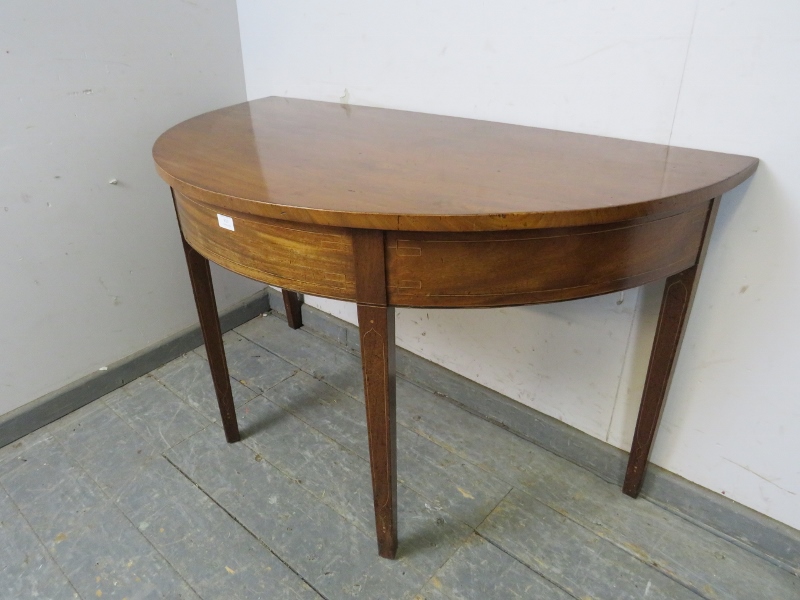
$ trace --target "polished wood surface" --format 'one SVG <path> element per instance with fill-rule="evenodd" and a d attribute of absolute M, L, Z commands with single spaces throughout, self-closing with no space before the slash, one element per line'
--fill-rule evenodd
<path fill-rule="evenodd" d="M 491 307 L 569 300 L 626 289 L 667 277 L 667 281 L 623 490 L 634 497 L 640 492 L 721 195 L 750 176 L 759 164 L 755 158 L 487 122 L 281 98 L 267 98 L 202 115 L 174 127 L 158 138 L 153 150 L 158 171 L 171 186 L 227 439 L 235 442 L 238 434 L 208 265 L 209 259 L 242 275 L 283 288 L 289 326 L 301 325 L 297 292 L 357 302 L 377 537 L 380 556 L 394 557 L 398 546 L 395 418 L 394 307 Z"/>
<path fill-rule="evenodd" d="M 644 474 L 673 374 L 676 360 L 683 338 L 716 217 L 722 197 L 712 200 L 704 226 L 703 243 L 692 266 L 667 278 L 642 397 L 623 487 L 624 494 L 637 498 L 643 484 Z"/>
<path fill-rule="evenodd" d="M 349 230 L 276 220 L 229 211 L 224 214 L 233 220 L 234 231 L 219 227 L 218 220 L 219 209 L 175 192 L 176 206 L 183 233 L 188 242 L 206 257 L 231 270 L 251 278 L 283 288 L 343 300 L 355 300 L 355 265 L 352 247 L 352 237 Z"/>
<path fill-rule="evenodd" d="M 503 232 L 458 233 L 444 232 L 387 232 L 387 280 L 390 304 L 397 306 L 430 307 L 482 307 L 530 304 L 579 298 L 627 289 L 669 276 L 694 264 L 702 239 L 702 233 L 709 205 L 707 201 L 686 212 L 650 221 L 597 226 Z"/>
<path fill-rule="evenodd" d="M 375 230 L 355 230 L 353 234 L 356 262 L 357 309 L 363 370 L 366 412 L 375 516 L 379 555 L 386 558 L 394 558 L 398 543 L 397 510 L 396 434 L 395 331 L 394 307 L 387 306 L 387 288 L 385 276 L 384 232 Z"/>
<path fill-rule="evenodd" d="M 394 307 L 381 307 L 359 304 L 357 308 L 363 369 L 367 426 L 377 539 L 379 555 L 386 558 L 394 558 L 398 547 L 396 438 L 395 328 Z"/>
<path fill-rule="evenodd" d="M 240 437 L 223 343 L 208 259 L 200 254 L 181 236 L 189 274 L 209 363 L 226 439 L 230 443 L 239 441 Z"/>
<path fill-rule="evenodd" d="M 400 111 L 274 97 L 244 103 L 195 117 L 168 130 L 157 141 L 152 152 L 161 176 L 178 192 L 223 209 L 288 221 L 344 227 L 415 231 L 482 231 L 544 228 L 611 223 L 683 210 L 716 197 L 751 176 L 758 162 L 754 158 L 521 126 Z"/>
<path fill-rule="evenodd" d="M 709 202 L 705 202 L 685 212 L 654 219 L 594 226 L 497 232 L 387 232 L 385 245 L 387 289 L 391 305 L 404 307 L 491 307 L 559 301 L 624 290 L 669 276 L 693 265 L 702 240 L 702 233 Z M 176 205 L 186 239 L 205 256 L 227 268 L 251 278 L 291 290 L 299 289 L 323 297 L 352 301 L 356 299 L 355 273 L 356 263 L 352 239 L 360 230 L 297 224 L 227 211 L 236 228 L 233 232 L 218 226 L 217 209 L 176 192 Z"/>

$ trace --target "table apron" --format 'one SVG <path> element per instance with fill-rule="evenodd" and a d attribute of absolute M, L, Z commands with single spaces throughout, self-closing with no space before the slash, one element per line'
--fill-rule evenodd
<path fill-rule="evenodd" d="M 684 212 L 646 221 L 625 222 L 599 226 L 495 232 L 385 232 L 385 267 L 388 305 L 411 307 L 488 307 L 544 303 L 587 297 L 631 288 L 683 271 L 697 263 L 710 201 Z M 233 271 L 264 283 L 313 295 L 355 302 L 356 298 L 354 245 L 352 229 L 291 222 L 220 209 L 175 191 L 175 203 L 182 231 L 187 242 L 205 257 Z M 231 219 L 233 231 L 221 225 L 218 214 Z"/>
<path fill-rule="evenodd" d="M 230 270 L 255 280 L 298 292 L 343 300 L 355 301 L 355 264 L 351 230 L 347 229 L 277 220 L 218 208 L 193 199 L 175 191 L 175 203 L 182 232 L 188 243 L 206 258 Z M 230 218 L 233 230 L 219 226 L 218 214 Z"/>
<path fill-rule="evenodd" d="M 710 203 L 705 203 L 692 210 L 645 222 L 616 223 L 607 226 L 501 232 L 451 233 L 421 232 L 386 232 L 388 304 L 398 306 L 429 307 L 485 307 L 530 304 L 574 299 L 627 289 L 669 276 L 692 266 L 697 260 Z"/>

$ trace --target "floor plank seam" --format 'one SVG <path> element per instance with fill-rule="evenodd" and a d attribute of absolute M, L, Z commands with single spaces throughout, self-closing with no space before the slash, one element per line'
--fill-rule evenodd
<path fill-rule="evenodd" d="M 296 418 L 310 429 L 335 444 L 342 449 L 352 455 L 369 465 L 369 458 L 362 456 L 315 426 L 313 423 L 303 418 L 302 413 L 297 413 L 282 406 L 271 400 L 265 396 L 258 396 L 282 411 Z M 436 500 L 427 496 L 421 491 L 417 490 L 409 485 L 405 480 L 398 479 L 398 484 L 417 494 L 422 498 L 435 505 Z M 468 527 L 473 528 L 470 524 L 447 513 L 456 521 L 460 522 Z M 408 432 L 417 433 L 412 430 L 405 428 Z M 251 450 L 256 451 L 256 449 L 248 445 Z M 313 377 L 310 373 L 304 372 L 307 375 Z M 269 461 L 277 469 L 281 469 Z M 403 426 L 399 422 L 397 426 Z M 367 534 L 372 535 L 371 530 Z"/>
<path fill-rule="evenodd" d="M 425 587 L 430 579 L 434 578 L 461 549 L 467 541 L 471 535 L 477 533 L 474 527 L 467 523 L 458 519 L 448 512 L 442 509 L 442 511 L 449 515 L 453 520 L 463 524 L 468 528 L 469 532 L 458 544 L 454 546 L 452 550 L 434 570 L 430 577 L 424 581 L 422 587 L 417 590 L 416 594 L 412 600 L 416 600 L 417 596 Z M 421 493 L 417 492 L 422 498 L 426 498 Z"/>
<path fill-rule="evenodd" d="M 667 504 L 661 503 L 651 498 L 643 497 L 642 499 L 661 509 L 682 519 L 697 527 L 706 531 L 717 537 L 738 547 L 760 559 L 786 571 L 796 577 L 800 578 L 800 569 L 784 562 L 779 559 L 752 546 L 709 525 L 701 521 L 683 513 L 679 510 Z"/>
<path fill-rule="evenodd" d="M 325 498 L 324 490 L 322 495 L 317 495 L 304 485 L 303 480 L 294 476 L 294 475 L 262 455 L 263 461 L 269 464 L 285 477 L 297 483 L 308 495 L 329 508 L 343 519 L 350 525 L 368 537 L 373 536 L 373 531 L 370 527 L 365 528 L 355 519 L 341 513 L 329 502 Z M 369 461 L 358 455 L 348 448 L 319 430 L 299 419 L 305 425 L 359 460 L 369 465 Z M 260 456 L 258 449 L 247 443 L 248 438 L 244 437 L 240 442 L 252 452 Z M 278 405 L 265 397 L 260 397 L 288 415 L 295 416 L 291 412 Z M 416 568 L 409 565 L 409 568 L 418 572 Z M 447 514 L 457 521 L 457 519 L 448 513 Z"/>
<path fill-rule="evenodd" d="M 128 517 L 125 513 L 117 507 L 117 500 L 109 494 L 83 465 L 63 445 L 56 434 L 69 426 L 56 428 L 53 432 L 53 442 L 61 448 L 63 453 L 73 465 L 77 467 L 97 488 L 99 492 L 108 502 L 136 532 L 152 550 L 157 556 L 161 557 L 172 570 L 180 581 L 184 582 L 189 589 L 196 594 L 198 598 L 203 598 L 192 585 L 181 576 L 178 570 L 154 545 Z M 68 577 L 35 530 L 3 485 L 3 487 L 10 499 L 54 563 L 75 591 L 76 597 L 81 598 L 70 578 Z M 107 408 L 116 414 L 121 421 L 133 431 L 134 435 L 140 435 L 111 407 L 106 404 Z"/>
<path fill-rule="evenodd" d="M 274 402 L 265 396 L 258 396 L 247 403 L 259 398 L 270 403 L 278 409 L 296 418 L 306 426 L 329 441 L 368 465 L 370 460 L 363 457 L 316 427 L 294 412 Z M 317 496 L 304 487 L 308 493 L 319 501 L 324 503 L 357 529 L 370 537 L 373 533 L 372 529 L 366 530 L 362 529 L 357 522 L 338 512 L 335 507 L 324 501 L 324 496 Z M 404 487 L 432 505 L 436 502 L 434 498 L 430 498 L 421 491 L 410 486 L 402 480 L 398 480 L 398 484 Z M 475 527 L 445 510 L 441 509 L 445 513 L 455 522 L 462 524 L 469 529 L 471 534 L 475 532 Z M 458 552 L 459 546 L 456 546 L 442 561 L 437 567 L 437 571 L 441 568 Z M 301 482 L 266 458 L 263 459 L 287 477 L 301 484 Z M 253 452 L 257 452 L 257 448 L 247 444 L 247 438 L 243 436 L 242 442 Z M 484 516 L 484 520 L 494 510 L 495 506 Z M 311 376 L 308 372 L 302 371 L 307 375 Z M 412 565 L 408 567 L 417 570 Z"/>
<path fill-rule="evenodd" d="M 167 383 L 163 381 L 156 375 L 149 375 L 150 378 L 168 392 L 177 398 L 194 413 L 198 415 L 209 424 L 214 424 L 215 422 L 193 407 L 189 405 L 185 398 L 177 391 L 172 389 Z"/>
<path fill-rule="evenodd" d="M 265 387 L 254 386 L 256 384 L 248 384 L 246 380 L 240 380 L 229 374 L 229 376 L 249 390 L 256 393 L 258 395 L 262 395 L 303 370 L 296 365 L 287 361 L 270 350 L 259 345 L 237 332 L 239 331 L 231 330 L 244 339 L 252 343 L 269 354 L 292 365 L 296 369 L 292 374 Z M 202 346 L 189 351 L 208 363 L 207 356 L 199 351 Z M 255 398 L 252 398 L 243 404 L 247 404 Z"/>
<path fill-rule="evenodd" d="M 298 483 L 307 493 L 318 501 L 323 503 L 356 529 L 369 537 L 373 535 L 372 529 L 364 529 L 359 522 L 341 513 L 333 506 L 324 499 L 324 492 L 321 497 L 315 494 L 303 485 L 302 481 L 272 462 L 266 457 L 261 458 L 286 477 Z M 357 459 L 368 465 L 369 460 L 362 457 L 343 444 L 318 429 L 291 411 L 274 402 L 265 396 L 257 396 L 249 401 L 248 403 L 258 398 L 268 402 L 286 414 L 295 417 L 306 426 Z M 435 500 L 401 482 L 397 483 L 416 494 L 421 498 L 433 504 Z M 469 529 L 472 534 L 474 527 L 441 508 L 453 521 L 460 523 Z M 441 568 L 458 550 L 460 546 L 456 546 L 443 560 L 438 566 L 437 570 Z M 242 443 L 251 451 L 258 454 L 258 449 L 247 443 L 247 436 L 243 435 Z M 426 575 L 420 572 L 413 566 L 409 565 L 410 569 L 417 571 L 421 575 Z"/>
<path fill-rule="evenodd" d="M 2 483 L 0 481 L 0 488 L 2 488 L 9 500 L 41 546 L 43 550 L 73 590 L 76 598 L 83 600 L 82 596 L 78 592 L 74 584 L 64 571 L 62 567 L 52 554 L 37 532 L 11 495 Z"/>
<path fill-rule="evenodd" d="M 117 507 L 117 502 L 107 494 L 107 493 L 98 483 L 98 487 L 101 491 L 110 501 L 113 507 L 117 509 L 122 516 L 131 526 L 145 541 L 162 560 L 172 569 L 180 581 L 184 582 L 187 587 L 199 598 L 203 598 L 201 594 L 196 590 L 192 584 L 183 577 L 178 569 L 151 541 L 129 517 L 125 512 Z M 80 468 L 89 474 L 81 465 Z"/>
<path fill-rule="evenodd" d="M 336 386 L 333 382 L 326 380 L 324 376 L 317 375 L 311 372 L 307 371 L 287 357 L 276 354 L 278 357 L 292 365 L 302 372 L 342 394 L 355 400 L 363 405 L 364 400 L 346 390 Z M 430 442 L 435 444 L 441 448 L 458 456 L 480 470 L 493 476 L 493 474 L 481 465 L 474 463 L 464 456 L 455 452 L 450 448 L 443 446 L 434 439 L 431 438 L 424 433 L 411 428 L 404 425 L 398 421 L 397 425 L 405 428 L 405 429 L 422 437 Z M 456 407 L 472 414 L 474 414 L 467 410 L 456 401 L 441 393 L 430 390 L 416 382 L 397 374 L 397 379 L 401 379 L 407 383 L 425 391 L 432 393 L 436 396 L 444 399 Z M 258 343 L 258 342 L 247 337 L 247 336 L 237 332 L 240 336 L 263 349 L 271 353 L 271 351 Z M 524 440 L 521 436 L 512 431 L 508 431 Z M 320 337 L 319 339 L 327 342 L 329 340 Z M 473 415 L 486 420 L 481 415 Z M 505 483 L 512 485 L 509 481 Z M 525 440 L 531 443 L 530 440 Z"/>
<path fill-rule="evenodd" d="M 687 581 L 678 578 L 676 574 L 670 570 L 662 567 L 662 565 L 653 559 L 652 561 L 643 560 L 641 556 L 632 551 L 626 544 L 617 541 L 612 538 L 603 535 L 601 531 L 597 531 L 588 526 L 583 522 L 572 517 L 567 511 L 559 510 L 559 507 L 553 505 L 536 497 L 524 490 L 517 490 L 532 497 L 535 501 L 552 510 L 571 522 L 604 541 L 614 546 L 641 563 L 647 567 L 660 573 L 705 600 L 717 600 L 716 598 L 707 596 L 703 591 Z"/>
<path fill-rule="evenodd" d="M 294 567 L 270 547 L 225 507 L 209 494 L 175 463 L 166 455 L 162 453 L 162 457 L 179 473 L 201 492 L 215 505 L 262 546 L 274 556 L 288 569 L 323 600 L 329 600 L 326 596 L 297 571 Z"/>
<path fill-rule="evenodd" d="M 202 432 L 213 426 L 220 425 L 218 422 L 212 420 L 192 406 L 189 403 L 185 397 L 174 390 L 158 377 L 152 374 L 152 379 L 177 398 L 181 403 L 185 407 L 193 413 L 201 418 L 205 422 L 205 426 L 182 439 L 177 440 L 171 444 L 165 441 L 166 451 L 171 449 L 197 434 Z M 107 407 L 114 412 L 122 421 L 138 435 L 138 433 L 128 422 L 124 415 L 114 409 L 112 406 Z"/>
<path fill-rule="evenodd" d="M 361 456 L 349 448 L 319 429 L 296 413 L 289 410 L 274 402 L 265 396 L 258 396 L 249 401 L 248 404 L 259 397 L 270 403 L 277 408 L 296 418 L 309 428 L 352 455 L 369 464 L 369 459 Z M 398 483 L 407 489 L 416 494 L 433 505 L 436 503 L 435 498 L 428 497 L 423 491 L 418 490 L 411 486 L 403 480 L 399 478 Z M 471 465 L 507 484 L 510 488 L 506 495 L 510 493 L 512 484 L 502 479 L 497 475 L 492 473 L 469 461 L 460 455 L 455 455 L 466 461 Z M 436 445 L 444 450 L 449 451 L 435 441 L 399 423 L 397 425 L 404 428 L 408 431 L 417 435 Z M 461 519 L 460 519 L 443 509 L 454 521 L 462 524 L 470 529 L 474 531 L 476 527 Z M 302 372 L 315 379 L 352 398 L 337 388 L 305 371 Z M 291 475 L 265 458 L 266 461 L 289 478 L 294 479 Z M 255 453 L 256 449 L 246 443 L 246 438 L 243 438 L 243 443 Z M 489 516 L 496 506 L 485 515 L 481 523 Z M 367 535 L 372 535 L 372 531 L 365 531 Z"/>
<path fill-rule="evenodd" d="M 478 530 L 492 514 L 506 499 L 515 489 L 514 487 L 511 487 L 503 496 L 491 510 L 487 512 L 485 516 L 479 524 L 473 528 L 474 533 L 478 533 Z"/>
<path fill-rule="evenodd" d="M 178 569 L 172 563 L 153 543 L 129 517 L 123 510 L 118 507 L 118 500 L 110 494 L 80 462 L 61 444 L 60 440 L 56 439 L 56 443 L 62 446 L 64 454 L 80 469 L 97 488 L 102 495 L 106 498 L 112 508 L 114 508 L 122 517 L 145 542 L 152 550 L 159 557 L 172 569 L 176 577 L 186 585 L 197 597 L 202 599 L 201 594 L 196 590 L 192 584 L 183 577 Z M 125 425 L 130 428 L 135 436 L 141 437 L 139 433 L 121 416 L 114 411 L 112 407 L 106 407 L 113 411 Z M 151 456 L 145 459 L 145 466 L 154 457 Z"/>
<path fill-rule="evenodd" d="M 576 596 L 562 585 L 546 576 L 546 575 L 527 564 L 519 558 L 499 545 L 489 538 L 483 535 L 479 531 L 475 531 L 475 535 L 479 537 L 495 548 L 540 577 L 572 598 L 576 600 L 582 600 L 580 597 Z"/>

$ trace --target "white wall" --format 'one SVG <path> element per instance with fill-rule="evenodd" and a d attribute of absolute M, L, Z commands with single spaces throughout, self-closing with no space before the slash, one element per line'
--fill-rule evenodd
<path fill-rule="evenodd" d="M 0 3 L 0 316 L 0 415 L 197 323 L 176 221 L 167 186 L 156 176 L 151 156 L 152 143 L 164 129 L 195 114 L 244 100 L 245 93 L 235 1 L 139 0 L 135 2 L 4 0 Z M 260 286 L 235 276 L 216 277 L 220 305 L 227 306 L 255 292 Z"/>
<path fill-rule="evenodd" d="M 725 196 L 677 372 L 652 459 L 663 467 L 800 529 L 800 371 L 797 367 L 800 294 L 800 170 L 793 164 L 800 155 L 800 121 L 797 110 L 800 87 L 800 4 L 792 0 L 675 0 L 655 2 L 577 0 L 557 3 L 539 0 L 369 2 L 360 0 L 289 2 L 238 1 L 248 98 L 278 95 L 405 109 L 554 128 L 760 156 L 763 162 L 754 179 Z M 617 295 L 547 306 L 474 311 L 398 311 L 398 342 L 407 348 L 623 449 L 630 443 L 661 294 L 658 284 Z M 354 306 L 311 298 L 310 303 L 355 323 Z"/>

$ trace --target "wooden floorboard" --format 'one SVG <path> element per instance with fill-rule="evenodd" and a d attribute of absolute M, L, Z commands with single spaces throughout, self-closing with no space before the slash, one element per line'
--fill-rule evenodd
<path fill-rule="evenodd" d="M 0 597 L 107 598 L 385 598 L 439 600 L 502 598 L 566 598 L 798 599 L 800 582 L 796 576 L 645 500 L 633 500 L 590 472 L 466 411 L 435 393 L 401 377 L 398 382 L 399 552 L 395 562 L 379 558 L 375 540 L 360 364 L 354 352 L 300 330 L 289 330 L 282 318 L 258 317 L 224 336 L 243 442 L 225 443 L 203 350 L 197 349 L 0 451 Z"/>

